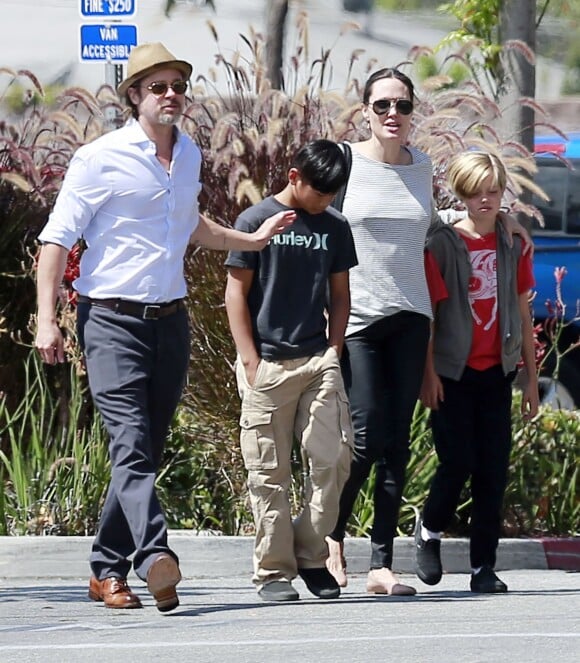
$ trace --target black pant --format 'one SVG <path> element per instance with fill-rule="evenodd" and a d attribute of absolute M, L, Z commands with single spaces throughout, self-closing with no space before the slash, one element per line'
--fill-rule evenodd
<path fill-rule="evenodd" d="M 376 481 L 374 489 L 374 517 L 371 535 L 371 568 L 392 567 L 393 544 L 409 454 L 409 435 L 412 418 L 422 379 L 429 332 L 429 320 L 425 315 L 409 312 L 401 312 L 377 321 L 359 333 L 348 337 L 342 361 L 343 375 L 351 407 L 355 439 L 354 453 L 349 476 L 341 494 L 339 517 L 331 537 L 339 542 L 344 539 L 346 527 L 360 489 L 369 475 L 372 465 L 376 462 Z"/>
<path fill-rule="evenodd" d="M 101 414 L 110 437 L 111 479 L 90 558 L 92 572 L 99 580 L 111 576 L 126 577 L 131 567 L 129 556 L 134 554 L 133 567 L 138 576 L 145 581 L 149 567 L 159 553 L 164 552 L 176 556 L 168 547 L 166 521 L 155 491 L 155 483 L 169 427 L 184 385 L 189 357 L 189 333 L 187 312 L 183 310 L 157 320 L 145 320 L 115 312 L 108 309 L 81 303 L 78 308 L 79 335 L 85 353 L 90 390 L 94 401 Z"/>
<path fill-rule="evenodd" d="M 458 504 L 461 491 L 467 480 L 471 477 L 472 508 L 471 513 L 470 557 L 472 569 L 487 565 L 494 567 L 500 531 L 502 503 L 506 485 L 511 443 L 511 410 L 513 373 L 505 377 L 500 365 L 479 372 L 467 366 L 459 382 L 443 377 L 444 400 L 432 414 L 432 430 L 439 462 L 424 509 L 423 518 L 424 526 L 431 531 L 444 531 L 450 524 Z"/>

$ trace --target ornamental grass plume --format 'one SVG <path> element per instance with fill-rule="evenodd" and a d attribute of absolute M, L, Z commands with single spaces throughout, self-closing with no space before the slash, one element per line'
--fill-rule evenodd
<path fill-rule="evenodd" d="M 180 127 L 196 141 L 204 154 L 200 209 L 221 224 L 231 225 L 243 209 L 284 186 L 291 156 L 300 145 L 314 138 L 357 140 L 366 136 L 360 109 L 363 84 L 370 72 L 384 66 L 398 66 L 411 76 L 422 49 L 410 50 L 408 61 L 379 63 L 357 48 L 344 66 L 348 77 L 342 92 L 328 91 L 334 68 L 332 46 L 312 54 L 306 12 L 297 17 L 297 37 L 293 52 L 288 55 L 281 90 L 273 90 L 266 77 L 264 36 L 252 29 L 244 36 L 242 50 L 226 56 L 213 23 L 207 24 L 216 42 L 215 67 L 197 76 Z M 225 534 L 250 533 L 252 519 L 245 498 L 245 474 L 237 440 L 239 405 L 232 365 L 235 354 L 223 305 L 226 272 L 223 254 L 192 247 L 186 258 L 187 301 L 192 327 L 191 356 L 188 381 L 166 451 L 167 470 L 159 479 L 171 525 L 218 529 Z M 5 320 L 6 333 L 0 336 L 0 391 L 7 392 L 3 413 L 13 413 L 25 391 L 16 378 L 24 361 L 10 337 L 31 344 L 29 322 L 36 302 L 30 268 L 37 234 L 42 227 L 74 150 L 107 130 L 106 114 L 111 110 L 120 115 L 121 108 L 112 89 L 103 87 L 94 95 L 77 87 L 64 91 L 55 109 L 31 104 L 20 119 L 0 122 L 0 279 L 0 318 Z M 503 137 L 495 127 L 502 107 L 484 91 L 472 75 L 457 81 L 447 68 L 467 60 L 465 48 L 416 86 L 418 96 L 411 141 L 431 156 L 435 167 L 434 192 L 439 206 L 457 205 L 445 183 L 445 165 L 456 151 L 477 147 L 497 152 L 510 172 L 508 205 L 540 218 L 536 209 L 521 204 L 519 196 L 524 187 L 541 195 L 530 179 L 534 172 L 533 157 L 516 139 Z M 82 406 L 67 412 L 68 394 L 60 378 L 47 386 L 58 402 L 58 416 L 51 420 L 50 436 L 43 428 L 36 438 L 76 440 L 81 435 L 88 453 L 94 440 L 106 446 L 103 433 L 90 413 L 77 380 L 75 393 Z M 416 454 L 405 499 L 414 506 L 422 499 L 434 456 L 421 455 L 428 437 L 424 413 L 418 411 L 414 429 Z M 77 474 L 70 490 L 96 507 L 102 493 L 91 475 L 87 492 L 83 497 Z M 73 302 L 64 300 L 61 316 L 75 349 Z M 55 507 L 38 511 L 37 524 L 53 528 L 59 517 Z M 67 517 L 66 533 L 83 533 L 93 517 L 89 512 L 80 525 Z M 55 473 L 73 474 L 72 465 L 43 457 Z M 68 292 L 76 270 L 74 253 L 64 281 Z M 45 491 L 23 502 L 25 514 L 30 504 L 45 500 Z M 301 491 L 299 461 L 296 456 L 294 493 Z M 85 451 L 77 450 L 76 473 L 86 465 Z M 30 74 L 0 70 L 7 82 Z M 11 517 L 18 518 L 18 496 L 11 501 Z M 35 394 L 26 392 L 32 408 L 38 407 Z M 358 526 L 363 533 L 365 517 L 361 510 Z M 69 459 L 75 455 L 63 447 L 62 456 Z M 71 381 L 81 379 L 73 366 Z M 30 472 L 39 470 L 37 463 L 28 465 Z M 10 441 L 10 448 L 18 452 L 18 443 Z M 341 32 L 353 29 L 353 24 L 345 24 Z M 26 523 L 16 526 L 15 532 L 26 528 Z M 33 87 L 43 88 L 34 78 Z M 0 438 L 3 451 L 8 443 Z"/>

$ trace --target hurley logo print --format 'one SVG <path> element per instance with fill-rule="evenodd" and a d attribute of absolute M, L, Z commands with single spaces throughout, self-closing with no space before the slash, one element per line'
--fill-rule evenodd
<path fill-rule="evenodd" d="M 301 247 L 310 248 L 313 250 L 321 250 L 328 251 L 327 241 L 328 237 L 328 233 L 320 234 L 315 232 L 310 235 L 301 235 L 292 230 L 290 232 L 275 236 L 269 241 L 276 245 L 280 245 Z"/>

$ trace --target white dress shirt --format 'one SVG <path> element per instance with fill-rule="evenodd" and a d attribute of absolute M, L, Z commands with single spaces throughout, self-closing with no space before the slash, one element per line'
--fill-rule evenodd
<path fill-rule="evenodd" d="M 78 149 L 71 162 L 49 220 L 39 236 L 40 242 L 57 244 L 69 249 L 82 236 L 88 246 L 81 259 L 80 276 L 73 284 L 79 294 L 98 299 L 121 298 L 139 302 L 160 303 L 184 297 L 186 293 L 183 260 L 189 240 L 199 221 L 197 196 L 201 188 L 200 178 L 201 152 L 190 138 L 178 131 L 169 173 L 156 157 L 156 147 L 135 120 L 122 128 L 109 133 Z"/>

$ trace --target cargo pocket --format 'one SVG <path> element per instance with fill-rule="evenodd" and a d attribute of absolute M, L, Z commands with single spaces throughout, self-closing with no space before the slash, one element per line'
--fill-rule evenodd
<path fill-rule="evenodd" d="M 240 419 L 240 444 L 246 470 L 267 470 L 276 469 L 278 465 L 277 455 L 273 432 L 272 417 L 272 412 L 242 411 Z"/>

